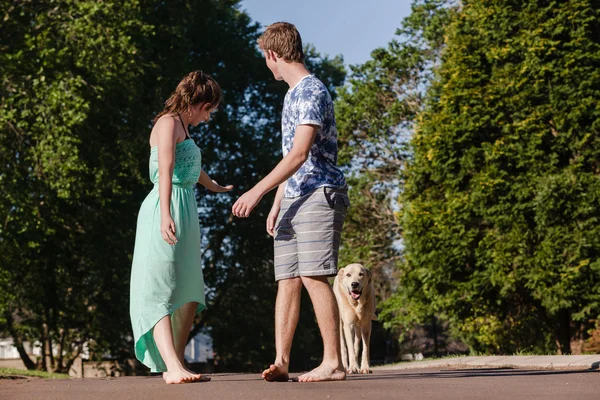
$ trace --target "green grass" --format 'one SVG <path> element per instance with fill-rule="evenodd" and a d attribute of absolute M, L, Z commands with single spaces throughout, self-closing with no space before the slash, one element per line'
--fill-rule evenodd
<path fill-rule="evenodd" d="M 35 377 L 49 379 L 66 379 L 70 376 L 66 374 L 50 373 L 44 371 L 30 370 L 26 370 L 11 368 L 0 368 L 0 379 L 8 379 L 18 377 Z"/>

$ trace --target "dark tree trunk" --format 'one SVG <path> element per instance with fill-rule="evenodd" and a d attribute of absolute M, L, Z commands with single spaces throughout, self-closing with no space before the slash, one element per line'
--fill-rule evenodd
<path fill-rule="evenodd" d="M 557 353 L 561 355 L 570 354 L 571 348 L 571 320 L 569 312 L 565 310 L 561 310 L 559 314 L 557 319 L 557 323 L 555 331 L 555 339 L 557 346 Z"/>
<path fill-rule="evenodd" d="M 439 357 L 439 348 L 438 337 L 437 320 L 436 316 L 432 316 L 432 335 L 433 339 L 434 353 L 435 357 Z"/>
<path fill-rule="evenodd" d="M 584 323 L 573 321 L 571 321 L 571 326 L 570 349 L 570 353 L 574 355 L 580 355 L 584 353 L 585 340 L 586 326 Z"/>
<path fill-rule="evenodd" d="M 21 338 L 18 334 L 14 326 L 14 322 L 11 311 L 5 312 L 5 317 L 7 322 L 7 326 L 10 334 L 13 340 L 14 346 L 16 347 L 19 354 L 24 364 L 28 370 L 34 370 L 36 367 L 36 365 L 31 359 L 27 353 L 22 342 Z"/>
<path fill-rule="evenodd" d="M 44 322 L 42 325 L 42 332 L 43 336 L 42 343 L 43 367 L 48 372 L 53 372 L 53 361 L 52 346 L 49 329 L 47 323 Z"/>

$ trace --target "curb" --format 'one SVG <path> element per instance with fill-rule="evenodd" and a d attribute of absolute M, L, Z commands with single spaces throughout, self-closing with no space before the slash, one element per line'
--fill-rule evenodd
<path fill-rule="evenodd" d="M 472 356 L 440 359 L 428 361 L 415 361 L 374 367 L 373 370 L 396 370 L 443 367 L 463 367 L 467 366 L 476 367 L 484 367 L 488 366 L 497 367 L 520 367 L 552 369 L 556 368 L 587 369 L 597 370 L 600 369 L 600 355 L 565 356 L 557 355 L 555 356 Z"/>

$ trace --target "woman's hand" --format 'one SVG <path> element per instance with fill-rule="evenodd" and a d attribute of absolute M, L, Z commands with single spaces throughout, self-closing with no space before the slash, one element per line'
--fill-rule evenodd
<path fill-rule="evenodd" d="M 233 185 L 222 186 L 218 184 L 215 180 L 212 180 L 213 185 L 210 185 L 210 187 L 207 187 L 210 191 L 218 193 L 221 193 L 230 191 L 233 189 Z"/>
<path fill-rule="evenodd" d="M 279 207 L 272 207 L 271 211 L 270 211 L 266 220 L 266 228 L 267 232 L 270 236 L 274 237 L 274 231 L 276 222 L 279 212 Z"/>
<path fill-rule="evenodd" d="M 198 183 L 200 184 L 209 190 L 213 192 L 220 193 L 231 191 L 234 187 L 232 185 L 224 186 L 219 185 L 215 180 L 211 180 L 204 170 L 202 170 L 199 178 Z"/>
<path fill-rule="evenodd" d="M 169 245 L 174 245 L 177 241 L 175 233 L 175 225 L 174 221 L 170 215 L 166 215 L 161 217 L 161 226 L 160 230 L 163 238 Z"/>

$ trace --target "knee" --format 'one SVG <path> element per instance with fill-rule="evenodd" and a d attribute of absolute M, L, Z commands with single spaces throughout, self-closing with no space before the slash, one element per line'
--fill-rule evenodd
<path fill-rule="evenodd" d="M 301 291 L 302 287 L 302 281 L 300 277 L 294 277 L 296 278 L 284 279 L 279 281 L 278 284 L 279 290 L 282 290 L 288 292 L 294 292 Z"/>
<path fill-rule="evenodd" d="M 326 276 L 315 276 L 313 277 L 302 277 L 302 282 L 309 292 L 312 288 L 321 288 L 330 289 L 330 287 L 328 279 Z"/>

